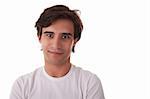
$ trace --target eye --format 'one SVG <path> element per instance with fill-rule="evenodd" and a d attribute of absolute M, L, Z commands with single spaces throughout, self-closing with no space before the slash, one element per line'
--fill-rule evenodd
<path fill-rule="evenodd" d="M 70 39 L 72 37 L 70 35 L 64 34 L 62 35 L 62 39 Z"/>
<path fill-rule="evenodd" d="M 48 38 L 53 38 L 54 36 L 54 34 L 48 33 L 46 33 L 46 36 L 50 37 Z"/>

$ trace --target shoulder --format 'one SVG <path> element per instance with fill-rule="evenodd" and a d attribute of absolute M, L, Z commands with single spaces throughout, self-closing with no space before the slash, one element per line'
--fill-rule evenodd
<path fill-rule="evenodd" d="M 76 74 L 79 74 L 77 75 L 84 77 L 82 78 L 92 79 L 95 78 L 93 79 L 98 79 L 97 75 L 94 73 L 88 70 L 83 69 L 80 67 L 74 65 L 74 70 Z"/>
<path fill-rule="evenodd" d="M 34 70 L 34 71 L 20 76 L 16 79 L 14 83 L 24 85 L 29 82 L 31 81 L 29 80 L 32 80 L 39 75 L 42 70 L 42 67 L 40 67 Z"/>
<path fill-rule="evenodd" d="M 88 96 L 88 99 L 104 99 L 104 97 L 102 85 L 99 77 L 95 74 L 87 70 L 85 70 L 79 67 L 75 67 L 75 71 L 77 76 L 78 74 L 78 78 L 80 82 L 80 84 L 81 84 L 83 88 L 82 90 L 85 92 L 87 98 Z"/>
<path fill-rule="evenodd" d="M 18 77 L 14 82 L 12 86 L 10 95 L 11 99 L 24 99 L 25 95 L 26 97 L 29 89 L 29 87 L 30 85 L 34 79 L 35 78 L 37 77 L 42 69 L 42 67 L 41 67 L 39 68 L 38 68 L 32 72 Z"/>
<path fill-rule="evenodd" d="M 94 73 L 88 70 L 82 69 L 81 67 L 75 66 L 74 67 L 75 74 L 78 78 L 79 80 L 80 78 L 80 82 L 81 81 L 85 84 L 90 85 L 96 83 L 94 84 L 99 84 L 97 83 L 101 84 L 100 78 Z"/>

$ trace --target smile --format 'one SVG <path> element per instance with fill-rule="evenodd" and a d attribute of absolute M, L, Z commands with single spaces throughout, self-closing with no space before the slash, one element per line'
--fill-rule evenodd
<path fill-rule="evenodd" d="M 64 53 L 61 52 L 55 51 L 49 51 L 48 49 L 48 53 L 56 54 L 60 55 Z"/>

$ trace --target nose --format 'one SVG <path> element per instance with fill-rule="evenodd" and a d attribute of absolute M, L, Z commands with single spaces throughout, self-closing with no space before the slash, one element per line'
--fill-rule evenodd
<path fill-rule="evenodd" d="M 51 47 L 54 49 L 60 49 L 61 47 L 61 39 L 60 41 L 59 37 L 54 37 L 51 43 Z"/>

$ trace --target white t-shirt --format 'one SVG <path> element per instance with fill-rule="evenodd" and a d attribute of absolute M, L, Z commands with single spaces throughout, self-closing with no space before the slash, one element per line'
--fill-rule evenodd
<path fill-rule="evenodd" d="M 94 74 L 88 71 L 84 70 L 79 67 L 72 65 L 69 71 L 65 76 L 58 78 L 53 77 L 48 75 L 45 70 L 44 67 L 41 67 L 37 69 L 33 72 L 22 76 L 17 79 L 14 84 L 10 95 L 10 99 L 104 99 L 104 96 L 102 86 L 99 78 Z"/>

